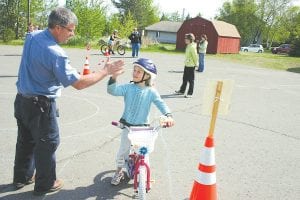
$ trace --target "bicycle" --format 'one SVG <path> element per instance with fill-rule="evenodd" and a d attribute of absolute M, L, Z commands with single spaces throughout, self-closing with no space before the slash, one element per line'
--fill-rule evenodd
<path fill-rule="evenodd" d="M 133 185 L 135 194 L 137 194 L 140 200 L 146 200 L 146 194 L 151 190 L 150 182 L 151 172 L 149 164 L 149 155 L 154 149 L 154 144 L 156 139 L 158 135 L 159 128 L 165 128 L 164 122 L 165 116 L 160 117 L 160 121 L 159 125 L 155 126 L 132 126 L 130 127 L 126 126 L 120 122 L 113 121 L 112 125 L 116 126 L 122 129 L 127 127 L 128 131 L 128 137 L 131 143 L 130 153 L 127 160 L 125 160 L 125 165 L 127 177 L 130 179 L 133 179 L 134 183 Z"/>
<path fill-rule="evenodd" d="M 117 49 L 116 50 L 119 55 L 124 55 L 126 51 L 126 47 L 123 45 L 122 45 L 120 41 L 116 41 L 114 46 L 113 49 Z M 112 46 L 107 43 L 103 43 L 105 44 L 100 44 L 100 50 L 102 54 L 105 54 L 108 50 L 108 52 L 112 51 L 111 47 Z"/>

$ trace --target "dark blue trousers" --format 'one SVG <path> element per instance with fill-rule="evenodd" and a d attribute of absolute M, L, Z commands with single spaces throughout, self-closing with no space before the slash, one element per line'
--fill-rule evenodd
<path fill-rule="evenodd" d="M 24 183 L 30 179 L 33 175 L 35 169 L 35 184 L 34 191 L 47 191 L 52 187 L 56 178 L 56 163 L 55 152 L 59 144 L 59 130 L 57 121 L 56 102 L 43 96 L 33 97 L 27 97 L 17 94 L 14 104 L 15 110 L 15 117 L 17 121 L 18 129 L 18 133 L 16 147 L 14 167 L 14 176 L 13 181 L 16 183 Z"/>
<path fill-rule="evenodd" d="M 139 52 L 140 48 L 140 43 L 132 43 L 132 57 L 138 57 Z"/>

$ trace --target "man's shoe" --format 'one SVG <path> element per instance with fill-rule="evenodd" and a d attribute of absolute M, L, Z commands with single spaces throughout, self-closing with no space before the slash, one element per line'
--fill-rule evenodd
<path fill-rule="evenodd" d="M 183 95 L 184 93 L 178 90 L 179 91 L 175 91 L 175 93 L 179 95 Z"/>
<path fill-rule="evenodd" d="M 43 191 L 34 191 L 33 194 L 37 196 L 45 195 L 45 194 L 58 191 L 63 188 L 64 184 L 63 180 L 59 179 L 57 179 L 54 183 L 54 184 L 49 190 Z"/>
<path fill-rule="evenodd" d="M 28 180 L 24 183 L 18 182 L 14 182 L 13 184 L 17 190 L 21 189 L 22 188 L 26 185 L 28 185 L 34 183 L 35 179 L 35 176 L 32 177 L 32 178 Z"/>
<path fill-rule="evenodd" d="M 183 97 L 188 98 L 192 98 L 192 95 L 186 95 Z"/>

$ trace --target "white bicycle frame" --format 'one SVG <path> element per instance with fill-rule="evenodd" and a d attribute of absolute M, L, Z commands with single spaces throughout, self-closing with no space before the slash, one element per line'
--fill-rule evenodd
<path fill-rule="evenodd" d="M 128 127 L 121 123 L 117 122 L 112 122 L 112 124 L 120 128 L 124 128 L 128 129 L 128 138 L 131 142 L 131 146 L 130 150 L 129 157 L 126 164 L 126 172 L 129 178 L 134 178 L 134 191 L 138 193 L 139 199 L 146 199 L 145 195 L 150 189 L 150 172 L 151 172 L 149 164 L 149 155 L 154 149 L 155 141 L 157 138 L 159 129 L 162 128 L 161 123 L 163 119 L 161 117 L 159 126 L 154 127 L 142 126 L 134 126 Z M 131 171 L 129 164 L 130 157 L 134 159 L 134 163 L 130 163 L 134 165 L 134 171 Z M 145 159 L 145 156 L 148 156 L 148 159 Z"/>
<path fill-rule="evenodd" d="M 134 191 L 137 192 L 140 199 L 145 199 L 145 195 L 150 189 L 150 182 L 151 172 L 149 164 L 149 155 L 152 151 L 153 153 L 155 141 L 158 135 L 158 129 L 151 127 L 130 127 L 129 130 L 128 137 L 131 142 L 130 156 L 135 156 L 136 162 L 135 160 L 133 176 L 134 180 Z M 145 159 L 146 155 L 148 159 Z"/>

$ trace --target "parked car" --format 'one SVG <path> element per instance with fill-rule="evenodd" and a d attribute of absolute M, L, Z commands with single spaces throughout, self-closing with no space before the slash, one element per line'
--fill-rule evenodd
<path fill-rule="evenodd" d="M 241 51 L 246 52 L 255 52 L 260 53 L 264 52 L 263 46 L 258 44 L 250 44 L 249 46 L 245 47 L 241 47 Z"/>
<path fill-rule="evenodd" d="M 281 44 L 280 46 L 271 48 L 271 50 L 273 54 L 282 53 L 286 53 L 288 54 L 291 50 L 292 48 L 290 44 Z"/>

